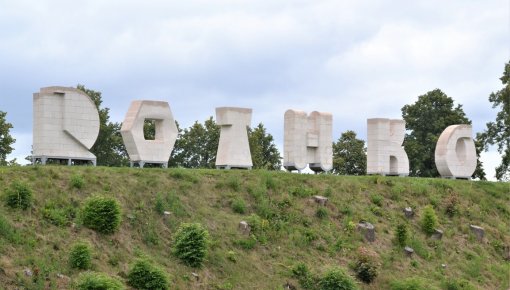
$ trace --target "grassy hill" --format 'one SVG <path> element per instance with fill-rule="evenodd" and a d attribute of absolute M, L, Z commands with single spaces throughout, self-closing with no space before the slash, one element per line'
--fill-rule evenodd
<path fill-rule="evenodd" d="M 0 209 L 0 289 L 69 289 L 80 272 L 69 267 L 69 249 L 76 241 L 85 241 L 93 245 L 92 270 L 114 276 L 125 282 L 130 266 L 137 257 L 146 257 L 165 270 L 170 278 L 172 289 L 283 289 L 287 283 L 299 289 L 305 286 L 296 275 L 297 265 L 306 266 L 311 275 L 319 277 L 332 266 L 339 266 L 354 277 L 353 269 L 360 245 L 374 252 L 373 258 L 378 267 L 378 276 L 370 285 L 358 281 L 360 289 L 390 289 L 396 283 L 411 279 L 429 289 L 509 289 L 510 264 L 504 259 L 506 246 L 510 245 L 510 184 L 504 183 L 370 176 L 358 177 L 323 175 L 302 175 L 279 172 L 166 169 L 144 169 L 89 167 L 0 167 L 0 193 L 4 194 L 15 180 L 31 187 L 34 199 L 31 208 L 26 210 L 8 208 L 2 199 Z M 205 263 L 201 268 L 189 268 L 171 253 L 172 239 L 181 222 L 200 222 L 209 232 L 211 241 Z M 99 234 L 83 226 L 80 220 L 80 209 L 85 199 L 95 193 L 118 198 L 122 208 L 122 220 L 119 231 L 111 235 Z M 425 205 L 432 205 L 438 217 L 438 228 L 444 231 L 442 240 L 434 240 L 422 231 L 420 222 Z M 416 252 L 409 258 L 395 242 L 396 226 L 406 222 L 409 230 L 408 244 Z M 375 225 L 376 242 L 366 243 L 356 226 L 362 219 Z M 479 242 L 470 229 L 470 223 L 485 229 L 485 237 Z M 243 219 L 252 225 L 251 235 L 242 234 L 237 226 Z M 317 194 L 329 197 L 326 206 L 322 207 L 315 203 L 312 196 Z M 416 216 L 408 220 L 403 213 L 405 207 L 413 207 Z"/>

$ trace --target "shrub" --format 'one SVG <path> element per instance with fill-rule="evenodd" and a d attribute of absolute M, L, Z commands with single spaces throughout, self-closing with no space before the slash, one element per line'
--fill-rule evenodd
<path fill-rule="evenodd" d="M 209 235 L 206 229 L 199 223 L 182 223 L 176 233 L 174 240 L 173 253 L 186 264 L 192 267 L 201 267 L 207 253 L 207 249 L 209 241 Z"/>
<path fill-rule="evenodd" d="M 318 282 L 319 288 L 317 289 L 324 290 L 348 290 L 359 289 L 354 280 L 340 268 L 336 267 L 333 267 L 326 272 L 324 276 L 320 278 Z"/>
<path fill-rule="evenodd" d="M 359 247 L 357 253 L 356 262 L 354 266 L 354 269 L 356 273 L 357 278 L 363 282 L 368 284 L 372 282 L 377 276 L 376 253 L 364 247 Z"/>
<path fill-rule="evenodd" d="M 121 219 L 121 214 L 119 202 L 114 198 L 102 196 L 93 196 L 86 200 L 83 208 L 82 209 L 82 219 L 84 226 L 104 234 L 110 234 L 115 232 L 119 228 Z"/>
<path fill-rule="evenodd" d="M 465 280 L 461 280 L 449 279 L 450 280 L 446 280 L 443 284 L 443 289 L 448 290 L 474 290 L 476 289 L 470 282 Z"/>
<path fill-rule="evenodd" d="M 237 198 L 233 200 L 231 206 L 232 206 L 232 210 L 236 213 L 243 214 L 246 212 L 246 205 L 245 201 L 241 198 Z"/>
<path fill-rule="evenodd" d="M 165 202 L 161 194 L 159 192 L 156 197 L 155 206 L 155 210 L 158 214 L 163 215 L 165 211 Z"/>
<path fill-rule="evenodd" d="M 81 290 L 124 290 L 125 288 L 122 283 L 118 280 L 114 278 L 108 276 L 102 273 L 89 272 L 85 272 L 80 275 L 75 283 L 76 289 Z"/>
<path fill-rule="evenodd" d="M 459 201 L 458 194 L 454 192 L 451 193 L 446 197 L 445 202 L 445 212 L 449 217 L 453 217 L 456 213 L 457 215 L 458 210 L 457 206 Z"/>
<path fill-rule="evenodd" d="M 312 275 L 309 270 L 307 266 L 303 263 L 298 263 L 291 269 L 292 273 L 292 276 L 298 280 L 302 288 L 307 289 L 316 289 L 317 279 L 317 278 Z"/>
<path fill-rule="evenodd" d="M 32 191 L 26 183 L 19 181 L 14 181 L 7 190 L 6 195 L 6 205 L 12 208 L 19 208 L 25 210 L 31 206 L 32 202 Z"/>
<path fill-rule="evenodd" d="M 407 225 L 404 223 L 400 223 L 402 224 L 397 225 L 395 235 L 395 240 L 398 246 L 402 247 L 406 246 L 406 245 L 408 238 L 408 232 Z"/>
<path fill-rule="evenodd" d="M 87 270 L 85 269 L 90 269 L 91 265 L 91 249 L 89 245 L 89 244 L 82 242 L 78 242 L 73 245 L 70 251 L 69 256 L 69 263 L 71 268 L 82 269 Z"/>
<path fill-rule="evenodd" d="M 322 219 L 327 218 L 328 216 L 328 212 L 326 208 L 321 206 L 322 207 L 318 207 L 318 209 L 317 209 L 315 214 L 317 218 Z"/>
<path fill-rule="evenodd" d="M 372 194 L 370 197 L 370 198 L 372 202 L 373 203 L 378 206 L 382 206 L 382 205 L 384 198 L 384 197 L 378 194 Z"/>
<path fill-rule="evenodd" d="M 70 181 L 71 187 L 78 189 L 81 189 L 84 185 L 85 183 L 82 176 L 78 175 L 74 174 L 76 175 L 72 175 Z"/>
<path fill-rule="evenodd" d="M 431 283 L 425 283 L 423 280 L 415 278 L 410 278 L 400 281 L 398 280 L 391 282 L 390 287 L 391 290 L 430 290 L 429 285 Z"/>
<path fill-rule="evenodd" d="M 423 216 L 421 221 L 421 225 L 422 229 L 426 234 L 430 235 L 434 233 L 437 226 L 437 217 L 435 212 L 432 206 L 430 205 L 429 205 L 424 208 Z"/>
<path fill-rule="evenodd" d="M 164 272 L 158 267 L 157 267 L 146 260 L 137 260 L 133 265 L 129 271 L 127 275 L 127 284 L 132 287 L 136 289 L 159 290 L 165 290 L 169 288 L 169 284 L 168 279 Z"/>

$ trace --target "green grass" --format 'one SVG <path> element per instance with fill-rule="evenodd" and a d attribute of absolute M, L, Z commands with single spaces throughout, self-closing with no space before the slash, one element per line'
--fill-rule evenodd
<path fill-rule="evenodd" d="M 339 267 L 354 278 L 351 266 L 356 260 L 356 250 L 362 245 L 377 253 L 379 266 L 377 278 L 370 284 L 357 283 L 361 289 L 390 289 L 400 281 L 417 279 L 431 289 L 445 289 L 448 281 L 463 281 L 477 289 L 508 289 L 510 265 L 502 259 L 504 246 L 510 244 L 510 199 L 508 183 L 461 181 L 438 179 L 365 176 L 300 175 L 281 172 L 167 169 L 151 168 L 142 169 L 44 166 L 40 167 L 0 167 L 0 193 L 5 195 L 14 180 L 24 182 L 33 190 L 32 206 L 25 211 L 10 208 L 2 203 L 0 209 L 0 289 L 70 289 L 82 271 L 69 267 L 68 254 L 75 241 L 86 241 L 93 248 L 92 271 L 103 273 L 126 284 L 126 274 L 132 264 L 139 259 L 149 259 L 169 276 L 170 289 L 282 289 L 286 282 L 303 289 L 292 269 L 305 265 L 309 272 L 321 278 L 332 267 Z M 122 219 L 119 230 L 111 235 L 98 234 L 82 225 L 80 209 L 87 198 L 96 194 L 116 198 L 121 205 Z M 210 234 L 209 250 L 202 267 L 198 269 L 188 267 L 172 254 L 174 236 L 181 223 L 201 223 Z M 433 241 L 420 229 L 424 206 L 431 204 L 437 215 L 437 227 L 445 232 L 442 241 Z M 410 259 L 394 243 L 396 225 L 407 223 L 409 236 L 408 243 L 416 252 Z M 367 245 L 355 227 L 360 220 L 370 221 L 376 227 L 376 242 Z M 484 241 L 479 243 L 470 232 L 469 224 L 482 225 L 486 234 Z M 328 205 L 319 208 L 312 198 L 316 194 L 328 196 Z M 253 228 L 248 236 L 237 229 L 241 220 L 247 220 Z M 401 210 L 408 205 L 415 210 L 415 219 L 407 220 Z M 446 213 L 453 194 L 457 196 L 454 216 Z M 22 273 L 27 267 L 35 273 L 31 278 Z M 56 274 L 63 274 L 70 279 L 59 278 Z M 191 273 L 199 274 L 198 281 Z"/>

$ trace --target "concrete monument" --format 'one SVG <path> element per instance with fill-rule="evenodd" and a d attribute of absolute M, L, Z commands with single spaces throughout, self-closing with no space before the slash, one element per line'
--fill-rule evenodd
<path fill-rule="evenodd" d="M 367 119 L 367 174 L 395 175 L 404 176 L 409 175 L 409 161 L 406 153 L 402 145 L 405 134 L 405 122 L 402 120 L 397 120 L 380 118 Z"/>
<path fill-rule="evenodd" d="M 477 163 L 477 159 L 474 141 L 472 138 L 472 125 L 451 125 L 444 130 L 440 136 L 436 145 L 435 154 L 435 163 L 438 171 L 442 177 L 451 178 L 464 178 L 469 179 L 475 171 Z"/>
<path fill-rule="evenodd" d="M 248 139 L 247 127 L 251 125 L 251 119 L 252 109 L 244 108 L 224 107 L 216 108 L 216 122 L 221 128 L 219 144 L 215 162 L 216 168 L 225 169 L 237 168 L 250 169 L 253 167 Z"/>
<path fill-rule="evenodd" d="M 332 115 L 328 113 L 314 111 L 308 116 L 304 111 L 290 110 L 286 110 L 284 117 L 284 167 L 288 170 L 296 170 L 300 171 L 305 169 L 308 164 L 310 169 L 316 172 L 332 170 Z"/>
<path fill-rule="evenodd" d="M 61 87 L 56 86 L 41 88 L 39 93 L 34 93 L 33 98 L 33 152 L 32 161 L 34 164 L 38 160 L 45 165 L 48 159 L 67 160 L 69 166 L 74 160 L 91 161 L 95 166 L 96 162 L 96 156 L 89 151 L 96 141 L 99 131 L 99 115 L 96 107 L 93 101 L 83 92 L 77 89 L 70 87 Z"/>
<path fill-rule="evenodd" d="M 152 101 L 144 100 L 142 101 L 133 101 L 129 108 L 121 128 L 121 134 L 127 151 L 130 158 L 130 165 L 138 164 L 142 168 L 146 163 L 159 164 L 166 168 L 178 134 L 177 127 L 168 103 L 161 101 Z M 153 120 L 155 123 L 155 140 L 146 140 L 144 136 L 144 126 L 145 120 Z"/>

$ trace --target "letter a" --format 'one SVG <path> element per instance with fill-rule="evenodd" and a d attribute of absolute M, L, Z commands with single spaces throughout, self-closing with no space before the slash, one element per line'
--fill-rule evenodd
<path fill-rule="evenodd" d="M 367 119 L 367 174 L 395 175 L 404 176 L 409 175 L 409 163 L 407 155 L 402 145 L 405 134 L 405 122 L 402 120 L 393 120 L 382 118 Z"/>

